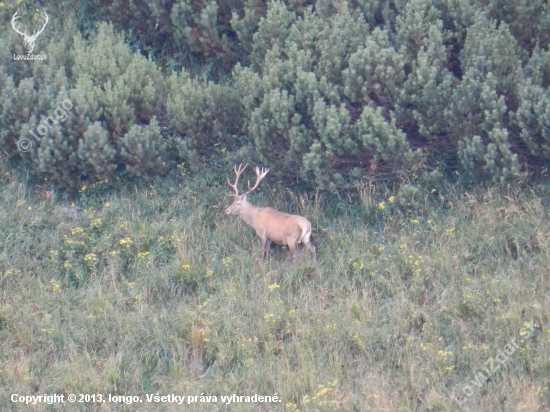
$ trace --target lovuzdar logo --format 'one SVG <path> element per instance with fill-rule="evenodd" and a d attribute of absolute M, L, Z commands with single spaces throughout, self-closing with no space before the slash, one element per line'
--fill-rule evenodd
<path fill-rule="evenodd" d="M 31 35 L 27 34 L 27 30 L 23 31 L 20 30 L 20 23 L 16 20 L 20 17 L 18 10 L 12 17 L 11 23 L 13 28 L 23 39 L 27 50 L 27 54 L 19 55 L 14 55 L 14 60 L 46 60 L 46 54 L 32 54 L 33 50 L 34 50 L 35 42 L 38 37 L 44 30 L 48 23 L 49 19 L 48 15 L 44 12 L 40 19 L 42 26 L 39 30 L 34 29 Z"/>

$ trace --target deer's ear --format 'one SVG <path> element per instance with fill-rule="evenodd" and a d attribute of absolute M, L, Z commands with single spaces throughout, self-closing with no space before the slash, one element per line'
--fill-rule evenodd
<path fill-rule="evenodd" d="M 244 194 L 241 199 L 241 200 L 246 201 L 247 201 L 247 194 Z"/>

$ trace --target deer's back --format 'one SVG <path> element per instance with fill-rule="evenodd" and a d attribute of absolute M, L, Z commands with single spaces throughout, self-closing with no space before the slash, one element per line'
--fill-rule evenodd
<path fill-rule="evenodd" d="M 258 212 L 254 220 L 256 230 L 264 230 L 268 238 L 272 241 L 279 244 L 287 244 L 288 238 L 293 239 L 295 243 L 300 239 L 304 230 L 311 230 L 311 223 L 305 218 L 298 215 L 293 215 L 281 212 L 269 207 L 265 207 Z"/>

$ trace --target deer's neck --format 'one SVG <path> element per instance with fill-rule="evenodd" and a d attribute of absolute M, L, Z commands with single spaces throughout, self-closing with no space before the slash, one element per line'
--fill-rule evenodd
<path fill-rule="evenodd" d="M 262 208 L 249 203 L 247 203 L 245 207 L 243 207 L 240 213 L 240 218 L 246 222 L 249 226 L 253 226 L 253 222 L 255 217 L 257 214 Z"/>

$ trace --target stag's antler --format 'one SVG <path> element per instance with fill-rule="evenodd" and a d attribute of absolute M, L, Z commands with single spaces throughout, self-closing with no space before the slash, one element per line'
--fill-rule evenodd
<path fill-rule="evenodd" d="M 244 194 L 246 195 L 248 194 L 257 188 L 262 179 L 267 175 L 270 169 L 266 168 L 262 168 L 256 167 L 255 171 L 256 173 L 256 182 L 252 188 L 250 188 L 250 185 L 248 181 L 248 186 L 249 190 Z"/>
<path fill-rule="evenodd" d="M 247 163 L 243 168 L 241 163 L 238 167 L 238 169 L 236 165 L 234 167 L 234 171 L 236 175 L 235 183 L 233 184 L 232 185 L 228 178 L 228 185 L 233 189 L 234 193 L 235 194 L 232 194 L 226 193 L 227 196 L 235 197 L 239 196 L 237 184 L 241 174 L 245 170 L 248 165 Z"/>

